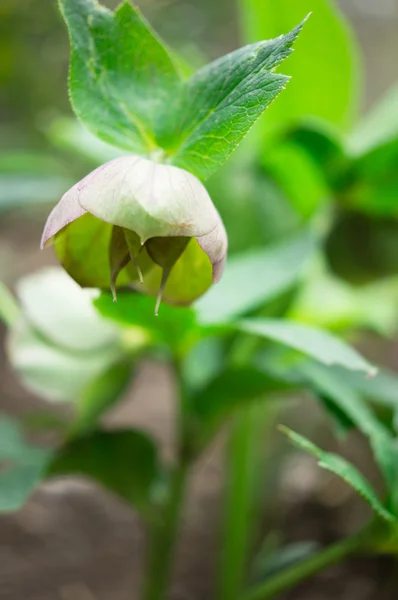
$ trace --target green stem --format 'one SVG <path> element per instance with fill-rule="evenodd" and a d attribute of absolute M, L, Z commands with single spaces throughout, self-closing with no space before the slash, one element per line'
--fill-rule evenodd
<path fill-rule="evenodd" d="M 248 556 L 257 515 L 255 503 L 258 490 L 258 481 L 262 480 L 260 473 L 264 466 L 264 459 L 262 455 L 265 426 L 268 421 L 268 407 L 261 404 L 252 404 L 238 412 L 231 420 L 226 459 L 224 510 L 220 567 L 219 592 L 219 600 L 237 600 L 243 588 Z M 238 335 L 229 351 L 228 361 L 233 366 L 247 365 L 259 342 L 254 338 Z"/>
<path fill-rule="evenodd" d="M 175 547 L 178 537 L 181 513 L 190 466 L 193 459 L 186 451 L 186 445 L 189 434 L 189 422 L 187 406 L 188 399 L 183 389 L 180 362 L 176 359 L 174 364 L 176 380 L 180 388 L 180 393 L 177 416 L 177 455 L 176 464 L 172 474 L 167 498 L 159 510 L 153 521 L 149 522 L 148 540 L 149 544 L 144 586 L 143 600 L 162 600 L 166 597 L 171 577 Z"/>
<path fill-rule="evenodd" d="M 145 600 L 161 600 L 165 597 L 170 580 L 175 547 L 177 541 L 181 510 L 184 494 L 188 470 L 187 466 L 183 465 L 178 465 L 172 476 L 171 488 L 169 492 L 169 496 L 157 520 L 149 525 L 149 549 L 147 558 L 146 577 L 143 598 Z"/>
<path fill-rule="evenodd" d="M 261 456 L 262 444 L 267 412 L 262 404 L 248 407 L 238 413 L 232 420 L 226 460 L 226 490 L 224 508 L 219 590 L 219 600 L 234 600 L 238 598 L 242 590 L 245 576 L 247 558 L 252 536 L 255 515 L 256 477 L 258 473 L 258 465 L 262 463 Z"/>
<path fill-rule="evenodd" d="M 244 594 L 242 600 L 269 600 L 294 587 L 301 582 L 332 565 L 337 564 L 347 557 L 356 553 L 362 548 L 366 539 L 364 532 L 360 533 L 334 544 L 305 561 L 291 567 Z"/>

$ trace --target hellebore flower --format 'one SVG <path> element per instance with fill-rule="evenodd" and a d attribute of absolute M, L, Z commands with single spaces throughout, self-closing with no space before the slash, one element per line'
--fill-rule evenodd
<path fill-rule="evenodd" d="M 211 284 L 219 281 L 225 265 L 227 249 L 227 237 L 222 221 L 205 188 L 195 176 L 177 167 L 158 163 L 139 156 L 130 155 L 117 158 L 99 167 L 66 192 L 49 216 L 44 229 L 41 245 L 42 249 L 53 240 L 58 258 L 68 273 L 83 287 L 111 287 L 115 301 L 117 286 L 130 285 L 136 288 L 139 281 L 143 291 L 157 297 L 156 314 L 162 297 L 170 304 L 188 304 L 204 293 Z"/>

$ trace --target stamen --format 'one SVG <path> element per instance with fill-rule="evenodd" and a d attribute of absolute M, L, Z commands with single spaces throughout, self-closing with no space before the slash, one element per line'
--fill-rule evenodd
<path fill-rule="evenodd" d="M 117 296 L 115 282 L 113 281 L 111 281 L 110 287 L 113 298 L 113 301 L 114 303 L 117 302 Z"/>
<path fill-rule="evenodd" d="M 170 269 L 163 269 L 162 274 L 161 282 L 159 290 L 157 297 L 155 308 L 155 316 L 158 316 L 159 309 L 162 299 L 163 294 L 168 278 L 170 274 Z"/>
<path fill-rule="evenodd" d="M 139 278 L 139 282 L 142 286 L 144 280 L 143 279 L 142 271 L 141 270 L 138 264 L 135 256 L 134 253 L 130 247 L 129 246 L 129 250 L 130 258 L 137 272 Z"/>
<path fill-rule="evenodd" d="M 113 296 L 113 302 L 117 301 L 116 285 L 119 273 L 126 267 L 130 260 L 130 257 L 124 236 L 123 231 L 120 227 L 114 226 L 112 230 L 112 234 L 109 249 L 110 284 L 110 288 Z"/>

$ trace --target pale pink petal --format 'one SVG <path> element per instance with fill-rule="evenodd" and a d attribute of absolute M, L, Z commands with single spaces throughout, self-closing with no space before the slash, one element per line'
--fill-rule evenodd
<path fill-rule="evenodd" d="M 227 235 L 223 224 L 220 217 L 219 218 L 217 225 L 210 233 L 196 238 L 203 251 L 208 255 L 212 265 L 212 274 L 213 283 L 217 283 L 221 277 L 226 263 L 228 244 Z"/>
<path fill-rule="evenodd" d="M 88 176 L 79 189 L 79 203 L 89 212 L 99 219 L 136 232 L 143 243 L 153 237 L 171 237 L 178 236 L 189 237 L 202 236 L 213 230 L 217 224 L 219 216 L 203 184 L 191 174 L 172 165 L 160 164 L 139 156 L 130 155 L 117 158 L 105 164 Z"/>
<path fill-rule="evenodd" d="M 79 187 L 82 182 L 80 182 L 67 191 L 63 196 L 59 202 L 54 208 L 50 214 L 45 225 L 40 246 L 42 249 L 52 241 L 53 236 L 67 225 L 86 213 L 87 211 L 81 207 L 78 201 L 79 191 Z"/>

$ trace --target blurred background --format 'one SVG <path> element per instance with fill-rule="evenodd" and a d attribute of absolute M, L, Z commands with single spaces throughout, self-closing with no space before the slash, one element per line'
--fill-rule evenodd
<path fill-rule="evenodd" d="M 39 252 L 39 239 L 48 210 L 71 185 L 114 152 L 84 133 L 73 119 L 67 93 L 68 39 L 55 1 L 0 0 L 0 280 L 14 291 L 18 279 L 44 265 L 57 264 L 51 251 Z M 143 535 L 138 522 L 123 505 L 92 484 L 78 480 L 70 482 L 45 484 L 18 514 L 0 518 L 0 600 L 130 600 L 141 572 Z M 379 219 L 374 229 L 369 211 L 359 212 L 349 204 L 334 219 L 327 242 L 328 270 L 350 287 L 392 278 L 379 299 L 373 306 L 379 331 L 365 322 L 366 334 L 359 336 L 361 348 L 369 358 L 398 371 L 397 314 L 398 232 L 393 208 Z M 323 544 L 345 536 L 362 523 L 367 510 L 343 483 L 318 470 L 314 462 L 306 456 L 292 454 L 286 459 L 278 492 L 268 499 L 264 531 L 279 530 L 287 541 L 315 540 Z M 208 599 L 213 589 L 222 480 L 222 437 L 198 465 L 191 489 L 172 593 L 175 600 Z M 243 44 L 238 6 L 229 0 L 141 0 L 137 3 L 156 30 L 188 64 L 197 67 Z M 363 59 L 363 72 L 357 83 L 360 93 L 360 116 L 369 112 L 398 80 L 398 0 L 341 0 L 338 4 L 356 34 Z M 264 228 L 256 210 L 253 219 L 244 218 L 244 228 L 235 224 L 249 210 L 245 201 L 232 196 L 218 175 L 208 183 L 228 228 L 232 254 L 250 246 L 270 243 L 302 226 L 305 210 L 294 211 L 295 194 L 281 186 L 276 162 L 265 165 L 266 177 L 262 181 L 272 196 L 275 210 L 263 209 Z M 362 558 L 331 569 L 285 596 L 290 600 L 396 600 L 398 584 L 391 559 Z M 172 455 L 173 413 L 173 382 L 166 366 L 153 362 L 144 362 L 120 406 L 107 417 L 110 424 L 136 423 L 152 432 L 160 442 L 166 457 Z M 5 330 L 0 323 L 0 411 L 22 416 L 42 409 L 44 401 L 22 388 L 6 359 L 4 350 Z M 306 312 L 318 323 L 338 330 L 344 325 L 361 328 L 358 318 L 361 291 L 340 314 L 314 315 L 312 310 L 318 299 L 309 292 L 296 311 L 304 321 Z M 324 414 L 303 398 L 299 407 L 291 406 L 285 419 L 308 428 L 316 425 L 316 436 L 329 448 L 335 443 Z M 378 485 L 378 476 L 364 441 L 354 434 L 343 450 Z M 239 154 L 242 176 L 235 188 L 245 198 L 254 188 L 245 178 L 249 168 Z M 67 416 L 71 408 L 58 404 L 53 412 Z M 391 194 L 398 200 L 398 185 L 389 180 Z M 276 435 L 271 461 L 281 453 Z M 328 296 L 331 281 L 317 280 Z M 303 188 L 300 193 L 307 198 L 311 191 Z M 348 291 L 338 288 L 336 299 Z M 117 3 L 109 0 L 105 4 L 113 8 Z"/>

